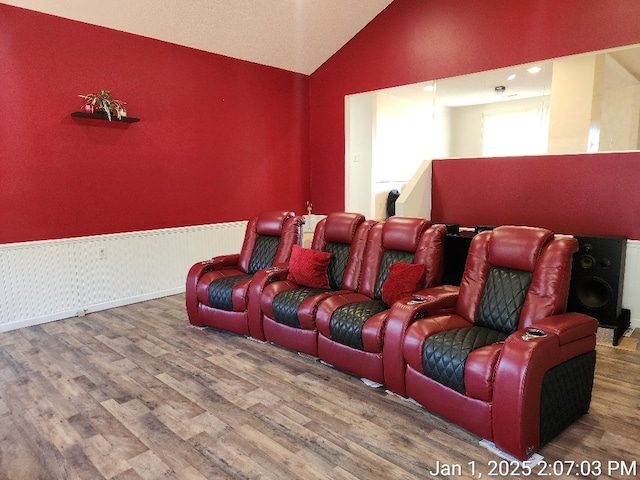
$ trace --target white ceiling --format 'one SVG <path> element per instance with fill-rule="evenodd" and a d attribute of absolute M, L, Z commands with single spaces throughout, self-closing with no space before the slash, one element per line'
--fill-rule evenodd
<path fill-rule="evenodd" d="M 389 88 L 381 91 L 389 94 L 417 101 L 435 101 L 439 106 L 452 107 L 467 106 L 544 96 L 550 94 L 553 68 L 553 60 L 521 65 L 431 81 Z M 529 73 L 527 69 L 534 66 L 541 68 L 539 72 Z M 502 85 L 505 89 L 503 94 L 495 90 Z"/>
<path fill-rule="evenodd" d="M 459 76 L 384 89 L 381 92 L 415 101 L 432 102 L 441 106 L 454 107 L 476 105 L 545 96 L 551 94 L 553 68 L 555 59 L 548 60 Z M 640 82 L 640 44 L 575 55 L 566 58 L 606 54 L 624 70 L 630 79 Z M 533 73 L 528 72 L 529 67 L 539 67 L 540 71 Z M 505 87 L 504 93 L 500 93 L 495 89 L 500 86 Z M 620 83 L 608 86 L 608 88 L 620 88 Z M 607 78 L 611 80 L 617 78 L 608 74 Z"/>
<path fill-rule="evenodd" d="M 190 0 L 186 1 L 164 0 L 3 0 L 3 3 L 156 39 L 304 74 L 311 74 L 346 43 L 393 0 Z"/>

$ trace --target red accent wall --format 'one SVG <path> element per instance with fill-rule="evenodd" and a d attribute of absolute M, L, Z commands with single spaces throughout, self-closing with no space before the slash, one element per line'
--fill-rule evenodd
<path fill-rule="evenodd" d="M 638 194 L 640 173 L 640 158 L 634 153 L 603 154 L 467 159 L 433 161 L 432 200 L 432 220 L 444 223 L 458 223 L 463 226 L 521 224 L 545 227 L 559 233 L 580 234 L 603 234 L 640 239 L 640 198 Z"/>
<path fill-rule="evenodd" d="M 0 4 L 0 237 L 2 243 L 201 224 L 246 219 L 265 209 L 290 209 L 303 213 L 309 194 L 308 133 L 309 129 L 308 76 L 297 74 L 137 36 Z M 141 118 L 141 122 L 127 125 L 71 118 L 70 113 L 80 109 L 83 102 L 77 95 L 97 92 L 102 88 L 110 89 L 114 98 L 126 101 L 129 115 Z"/>
<path fill-rule="evenodd" d="M 344 209 L 344 95 L 640 42 L 636 0 L 591 1 L 586 9 L 583 0 L 538 0 L 529 2 L 460 0 L 453 2 L 396 0 L 310 77 L 0 4 L 0 171 L 0 243 L 210 223 L 245 219 L 266 208 L 304 210 L 305 200 L 312 199 L 317 214 Z M 627 185 L 625 194 L 616 194 L 615 204 L 591 173 L 580 169 L 568 189 L 573 198 L 589 198 L 601 211 L 590 227 L 591 233 L 613 233 L 610 218 L 626 222 L 627 237 L 640 239 L 640 221 L 634 219 L 640 195 L 638 171 L 626 169 L 640 161 L 640 153 L 624 155 L 623 170 L 607 171 L 608 155 L 593 155 L 593 170 L 607 173 L 608 182 Z M 141 117 L 141 122 L 127 126 L 72 119 L 69 114 L 82 104 L 77 94 L 97 92 L 108 87 L 116 98 L 128 101 L 129 115 Z M 558 204 L 554 219 L 569 219 L 576 211 Z M 453 209 L 433 213 L 462 224 Z M 537 174 L 548 177 L 554 173 L 545 166 Z"/>
<path fill-rule="evenodd" d="M 580 0 L 487 1 L 469 0 L 444 1 L 428 0 L 395 0 L 342 49 L 310 76 L 310 116 L 311 197 L 318 213 L 344 209 L 344 95 L 400 85 L 464 74 L 640 42 L 637 0 L 584 1 Z M 640 186 L 640 173 L 635 165 L 640 162 L 640 154 L 634 153 L 619 157 L 603 155 L 556 158 L 547 162 L 540 160 L 536 172 L 542 178 L 554 178 L 553 165 L 563 163 L 561 174 L 572 180 L 566 182 L 564 196 L 587 200 L 598 208 L 598 214 L 588 222 L 575 223 L 576 202 L 557 202 L 554 209 L 554 224 L 566 231 L 565 225 L 604 234 L 625 231 L 629 237 L 640 239 L 640 223 L 637 206 L 640 201 L 640 188 L 627 188 L 624 194 L 602 187 L 602 173 L 608 185 Z M 445 192 L 441 189 L 441 197 L 433 199 L 443 210 L 434 213 L 449 221 L 462 222 L 457 216 L 460 210 L 448 210 L 452 204 L 444 198 Z M 501 202 L 485 206 L 494 218 L 503 206 Z M 517 216 L 513 210 L 511 218 L 514 223 L 525 223 L 531 216 Z M 533 207 L 548 200 L 531 196 L 527 201 Z M 496 173 L 486 171 L 484 163 L 476 168 L 487 175 Z M 591 167 L 570 169 L 583 161 Z M 622 167 L 608 171 L 611 161 Z M 625 226 L 614 225 L 615 220 L 627 222 Z M 454 178 L 447 180 L 448 184 L 456 183 Z"/>

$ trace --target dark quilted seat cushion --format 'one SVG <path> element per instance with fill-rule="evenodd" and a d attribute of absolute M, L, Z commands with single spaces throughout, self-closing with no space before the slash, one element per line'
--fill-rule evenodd
<path fill-rule="evenodd" d="M 310 297 L 332 291 L 336 291 L 341 289 L 344 275 L 349 258 L 350 249 L 351 245 L 331 242 L 325 246 L 325 251 L 332 254 L 327 271 L 330 289 L 303 287 L 283 292 L 276 295 L 272 303 L 272 307 L 275 321 L 281 324 L 287 325 L 294 328 L 300 328 L 300 324 L 298 316 L 298 311 L 302 303 Z"/>
<path fill-rule="evenodd" d="M 355 349 L 364 350 L 362 335 L 362 330 L 365 323 L 370 317 L 382 311 L 386 310 L 390 307 L 381 300 L 369 300 L 371 301 L 357 302 L 347 304 L 335 310 L 330 321 L 330 330 L 332 340 Z"/>
<path fill-rule="evenodd" d="M 286 291 L 280 293 L 275 296 L 272 302 L 272 307 L 275 321 L 281 324 L 296 328 L 300 328 L 300 324 L 298 318 L 298 310 L 303 301 L 313 296 L 327 292 L 327 289 L 309 288 L 299 288 Z"/>
<path fill-rule="evenodd" d="M 250 274 L 242 274 L 244 275 L 239 275 L 221 278 L 213 281 L 208 287 L 209 301 L 209 305 L 214 308 L 229 311 L 233 311 L 232 294 L 234 288 L 238 283 L 253 276 Z"/>
<path fill-rule="evenodd" d="M 423 373 L 434 380 L 463 394 L 466 393 L 464 383 L 464 369 L 467 357 L 471 351 L 481 347 L 505 340 L 508 335 L 503 332 L 483 327 L 474 326 L 474 327 L 450 330 L 438 333 L 427 338 L 423 347 L 422 361 Z"/>
<path fill-rule="evenodd" d="M 512 333 L 518 329 L 520 315 L 525 298 L 532 279 L 532 273 L 524 271 L 495 267 L 490 270 L 483 293 L 475 325 L 482 326 L 508 333 Z"/>

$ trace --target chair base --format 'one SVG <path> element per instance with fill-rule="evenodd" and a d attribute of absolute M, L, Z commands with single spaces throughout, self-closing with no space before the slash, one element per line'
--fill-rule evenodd
<path fill-rule="evenodd" d="M 328 363 L 334 367 L 378 383 L 384 384 L 384 377 L 382 359 L 382 353 L 372 353 L 359 350 L 334 342 L 319 334 L 318 337 L 318 357 L 323 361 Z"/>
<path fill-rule="evenodd" d="M 263 315 L 263 327 L 265 339 L 273 343 L 298 352 L 315 357 L 318 357 L 317 340 L 318 335 L 317 330 L 307 330 L 288 326 L 280 323 Z"/>
<path fill-rule="evenodd" d="M 190 322 L 194 325 L 199 326 L 204 326 L 227 331 L 247 336 L 249 335 L 247 312 L 237 312 L 214 309 L 199 303 L 198 308 L 197 318 L 193 319 L 190 318 Z"/>

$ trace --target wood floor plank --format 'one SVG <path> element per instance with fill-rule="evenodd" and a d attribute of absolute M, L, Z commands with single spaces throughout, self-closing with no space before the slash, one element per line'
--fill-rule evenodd
<path fill-rule="evenodd" d="M 438 464 L 476 465 L 476 477 L 467 469 L 451 478 L 488 478 L 489 462 L 501 459 L 480 445 L 478 438 L 408 400 L 365 385 L 360 379 L 278 346 L 226 332 L 191 327 L 187 321 L 183 294 L 0 334 L 0 480 L 43 479 L 97 479 L 132 480 L 166 478 L 195 480 L 206 479 L 414 479 L 441 478 L 430 473 Z M 591 410 L 540 451 L 547 462 L 561 461 L 616 462 L 636 469 L 640 450 L 640 351 L 599 344 Z M 599 478 L 630 478 L 605 470 Z"/>
<path fill-rule="evenodd" d="M 228 429 L 222 435 L 212 436 L 204 432 L 189 440 L 198 453 L 220 472 L 217 476 L 210 478 L 223 478 L 244 480 L 253 479 L 279 479 L 278 472 L 271 472 L 260 464 L 258 460 L 260 453 L 256 453 L 250 445 L 232 429 Z"/>
<path fill-rule="evenodd" d="M 165 463 L 151 450 L 147 450 L 141 454 L 128 460 L 129 463 L 141 478 L 170 478 L 172 475 L 172 469 Z"/>
<path fill-rule="evenodd" d="M 130 469 L 128 461 L 123 459 L 112 453 L 112 445 L 103 436 L 98 434 L 83 441 L 85 451 L 89 459 L 105 478 L 110 478 Z"/>

